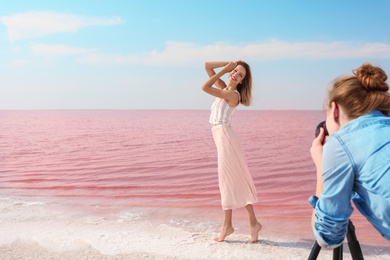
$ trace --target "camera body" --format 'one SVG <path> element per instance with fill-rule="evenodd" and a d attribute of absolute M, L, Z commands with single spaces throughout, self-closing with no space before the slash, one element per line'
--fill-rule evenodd
<path fill-rule="evenodd" d="M 321 126 L 323 129 L 324 127 L 325 135 L 326 136 L 330 135 L 329 134 L 326 127 L 326 121 L 323 121 L 319 123 L 315 130 L 315 137 L 317 137 L 319 135 L 320 131 Z"/>

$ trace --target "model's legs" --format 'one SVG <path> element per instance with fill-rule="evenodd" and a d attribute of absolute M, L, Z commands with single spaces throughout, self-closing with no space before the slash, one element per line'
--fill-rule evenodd
<path fill-rule="evenodd" d="M 247 212 L 249 221 L 251 237 L 251 242 L 257 242 L 258 238 L 258 234 L 260 231 L 262 227 L 262 226 L 257 220 L 254 211 L 253 207 L 250 203 L 249 205 L 245 206 L 245 208 Z"/>
<path fill-rule="evenodd" d="M 232 211 L 231 209 L 229 210 L 224 210 L 224 217 L 222 229 L 220 234 L 219 237 L 215 237 L 214 240 L 218 242 L 219 242 L 223 241 L 226 237 L 234 232 L 234 229 L 232 225 Z"/>

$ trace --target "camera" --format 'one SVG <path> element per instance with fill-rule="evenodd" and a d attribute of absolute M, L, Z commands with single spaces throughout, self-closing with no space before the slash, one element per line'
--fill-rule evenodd
<path fill-rule="evenodd" d="M 315 137 L 317 137 L 318 136 L 320 132 L 320 128 L 322 127 L 323 128 L 325 132 L 325 136 L 328 136 L 329 134 L 326 127 L 326 123 L 325 121 L 321 121 L 323 122 L 319 123 L 315 130 Z"/>

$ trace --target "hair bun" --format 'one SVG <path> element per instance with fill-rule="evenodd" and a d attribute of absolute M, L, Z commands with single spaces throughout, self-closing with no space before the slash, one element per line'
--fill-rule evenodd
<path fill-rule="evenodd" d="M 357 69 L 354 73 L 361 84 L 362 86 L 368 90 L 379 91 L 388 92 L 389 88 L 388 84 L 386 83 L 387 77 L 386 73 L 381 68 L 377 67 L 374 66 L 368 63 L 365 63 Z"/>

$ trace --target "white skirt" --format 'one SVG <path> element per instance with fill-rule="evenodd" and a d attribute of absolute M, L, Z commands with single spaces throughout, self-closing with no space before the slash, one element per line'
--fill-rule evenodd
<path fill-rule="evenodd" d="M 251 175 L 248 168 L 241 145 L 236 134 L 233 131 L 230 126 L 224 125 L 216 125 L 212 127 L 213 138 L 217 148 L 218 156 L 218 174 L 219 186 L 221 197 L 221 203 L 223 210 L 227 210 L 241 207 L 258 202 L 256 189 Z"/>

